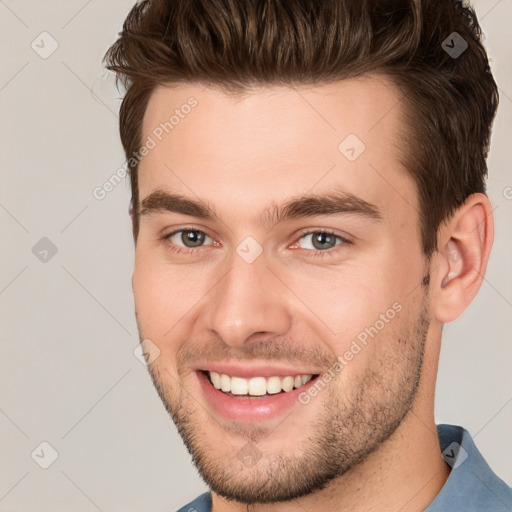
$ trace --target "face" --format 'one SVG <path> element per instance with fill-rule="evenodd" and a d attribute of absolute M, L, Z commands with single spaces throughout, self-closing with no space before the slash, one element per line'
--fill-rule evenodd
<path fill-rule="evenodd" d="M 422 256 L 416 188 L 401 163 L 402 147 L 399 94 L 385 78 L 368 77 L 309 88 L 262 88 L 237 97 L 201 86 L 160 87 L 152 94 L 143 122 L 143 140 L 148 149 L 139 167 L 140 219 L 133 284 L 140 337 L 158 357 L 148 366 L 155 385 L 207 485 L 217 494 L 246 503 L 285 501 L 320 489 L 359 464 L 387 440 L 414 406 L 421 375 L 423 350 L 429 324 L 427 264 Z"/>

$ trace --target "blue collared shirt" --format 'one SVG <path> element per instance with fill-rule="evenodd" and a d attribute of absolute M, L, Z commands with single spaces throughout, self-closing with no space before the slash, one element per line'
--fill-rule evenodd
<path fill-rule="evenodd" d="M 452 468 L 449 476 L 443 487 L 432 503 L 428 506 L 425 512 L 512 512 L 512 489 L 499 478 L 491 469 L 477 448 L 469 432 L 460 426 L 442 424 L 437 426 L 438 434 L 443 458 Z M 181 508 L 178 512 L 211 512 L 211 494 L 207 492 L 199 496 L 193 501 Z"/>

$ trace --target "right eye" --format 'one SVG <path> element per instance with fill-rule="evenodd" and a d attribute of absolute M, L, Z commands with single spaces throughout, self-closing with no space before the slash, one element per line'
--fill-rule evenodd
<path fill-rule="evenodd" d="M 195 229 L 189 229 L 185 228 L 185 229 L 176 230 L 164 236 L 163 238 L 167 243 L 167 245 L 170 250 L 181 254 L 195 252 L 195 249 L 203 247 L 203 243 L 208 239 L 213 240 L 207 234 L 202 231 Z"/>

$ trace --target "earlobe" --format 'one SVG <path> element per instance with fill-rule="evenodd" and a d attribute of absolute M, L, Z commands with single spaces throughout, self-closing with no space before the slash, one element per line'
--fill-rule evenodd
<path fill-rule="evenodd" d="M 434 283 L 434 315 L 442 323 L 451 322 L 461 315 L 475 297 L 482 283 L 488 263 L 494 235 L 494 230 L 491 204 L 486 195 L 479 193 L 470 196 L 461 207 L 459 207 L 449 221 L 440 228 L 438 240 L 437 262 Z"/>

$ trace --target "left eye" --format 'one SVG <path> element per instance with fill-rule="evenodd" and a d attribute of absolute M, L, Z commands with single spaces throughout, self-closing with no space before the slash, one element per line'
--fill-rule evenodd
<path fill-rule="evenodd" d="M 182 242 L 186 248 L 191 248 L 200 247 L 204 243 L 206 239 L 213 240 L 203 232 L 198 230 L 181 230 L 170 234 L 165 237 L 165 238 L 170 240 L 172 243 L 177 244 L 178 240 Z"/>
<path fill-rule="evenodd" d="M 318 250 L 323 251 L 330 249 L 336 246 L 341 244 L 341 242 L 345 240 L 340 236 L 329 232 L 318 231 L 316 232 L 310 232 L 303 235 L 298 241 L 309 238 L 311 242 L 308 242 L 309 247 L 302 246 L 301 248 L 306 249 L 314 249 Z M 339 243 L 336 242 L 339 240 Z"/>

